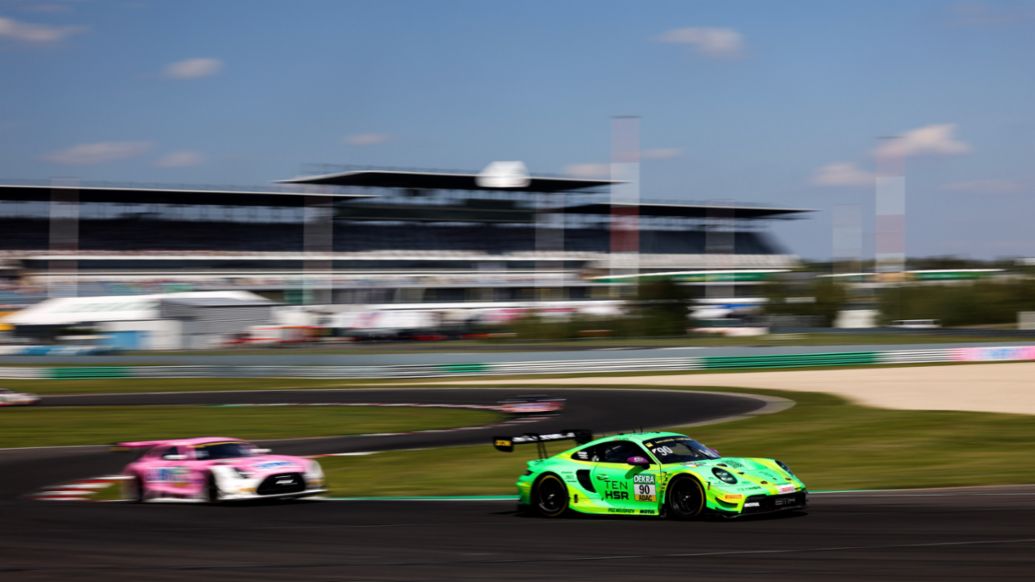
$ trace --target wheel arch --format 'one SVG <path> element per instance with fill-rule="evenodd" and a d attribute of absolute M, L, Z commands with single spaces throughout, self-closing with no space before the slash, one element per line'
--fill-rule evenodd
<path fill-rule="evenodd" d="M 675 484 L 684 481 L 691 481 L 697 485 L 700 491 L 701 497 L 701 506 L 698 515 L 704 514 L 708 509 L 708 487 L 701 476 L 689 471 L 685 471 L 672 476 L 667 483 L 664 492 L 664 497 L 659 501 L 660 510 L 667 514 L 669 505 L 670 492 Z"/>
<path fill-rule="evenodd" d="M 559 511 L 557 514 L 549 517 L 555 517 L 563 514 L 572 509 L 572 498 L 570 486 L 561 475 L 551 470 L 545 470 L 535 477 L 531 486 L 529 500 L 533 506 L 537 505 L 540 484 L 545 480 L 549 478 L 556 479 L 564 489 L 566 499 L 563 510 Z"/>

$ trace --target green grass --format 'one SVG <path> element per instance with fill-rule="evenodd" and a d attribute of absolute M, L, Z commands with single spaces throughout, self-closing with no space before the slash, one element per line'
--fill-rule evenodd
<path fill-rule="evenodd" d="M 0 380 L 0 384 L 5 388 L 44 395 L 102 393 L 183 392 L 230 390 L 272 390 L 345 388 L 390 382 L 387 380 L 309 379 L 273 378 L 179 378 L 165 379 L 143 378 L 123 378 L 119 379 L 64 379 L 56 380 L 42 379 Z"/>
<path fill-rule="evenodd" d="M 788 463 L 811 489 L 852 489 L 1035 483 L 1035 465 L 1032 461 L 1032 449 L 1035 442 L 1035 421 L 1029 416 L 984 413 L 886 410 L 856 405 L 832 395 L 701 387 L 702 390 L 772 394 L 797 401 L 795 408 L 779 413 L 719 424 L 677 428 L 731 456 L 761 456 L 778 458 Z M 513 483 L 535 451 L 525 447 L 512 454 L 499 453 L 486 445 L 385 453 L 362 457 L 327 458 L 322 461 L 334 496 L 378 495 L 513 494 Z M 550 452 L 559 452 L 562 447 L 554 446 Z"/>
<path fill-rule="evenodd" d="M 118 441 L 217 435 L 253 440 L 419 430 L 491 424 L 502 418 L 494 412 L 464 409 L 284 406 L 270 407 L 185 406 L 134 406 L 130 407 L 100 407 L 10 408 L 0 410 L 0 448 L 15 447 L 96 444 L 106 444 Z"/>
<path fill-rule="evenodd" d="M 104 487 L 95 490 L 88 498 L 92 501 L 121 501 L 126 499 L 121 482 L 117 481 Z"/>

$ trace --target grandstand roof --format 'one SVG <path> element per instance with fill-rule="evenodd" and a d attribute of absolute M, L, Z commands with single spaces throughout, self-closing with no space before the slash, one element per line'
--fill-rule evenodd
<path fill-rule="evenodd" d="M 479 173 L 394 170 L 352 170 L 341 172 L 299 177 L 279 181 L 284 183 L 365 187 L 397 188 L 419 190 L 474 190 L 497 191 L 501 190 L 548 193 L 566 192 L 606 186 L 617 182 L 612 180 L 530 176 L 527 185 L 516 187 L 487 186 L 479 183 Z"/>
<path fill-rule="evenodd" d="M 792 208 L 784 208 L 738 205 L 688 204 L 650 203 L 642 203 L 637 206 L 639 216 L 682 218 L 720 218 L 753 219 L 794 218 L 801 214 L 814 211 L 810 209 Z M 554 212 L 570 214 L 609 214 L 613 212 L 612 205 L 607 203 L 590 203 L 557 208 Z"/>
<path fill-rule="evenodd" d="M 98 185 L 57 184 L 53 185 L 30 184 L 0 184 L 0 201 L 37 202 L 48 202 L 55 192 L 73 194 L 78 194 L 80 202 L 99 202 L 133 204 L 174 204 L 185 205 L 208 204 L 234 206 L 302 206 L 308 197 L 316 197 L 343 200 L 372 197 L 366 194 L 357 194 L 279 190 L 273 189 L 267 190 L 185 186 L 179 187 L 168 186 Z"/>

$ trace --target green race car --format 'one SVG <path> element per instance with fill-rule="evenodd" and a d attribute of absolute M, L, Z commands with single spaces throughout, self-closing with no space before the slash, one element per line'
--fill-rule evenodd
<path fill-rule="evenodd" d="M 678 519 L 692 519 L 708 514 L 732 517 L 786 510 L 803 510 L 807 504 L 807 488 L 784 463 L 774 459 L 723 457 L 716 451 L 682 434 L 667 432 L 652 432 L 613 435 L 594 440 L 589 431 L 565 431 L 560 433 L 494 437 L 494 447 L 503 452 L 512 452 L 517 444 L 536 444 L 541 458 L 528 462 L 528 470 L 518 479 L 519 507 L 546 517 L 557 517 L 570 510 L 582 513 L 663 516 Z M 545 442 L 574 439 L 578 446 L 548 457 Z"/>

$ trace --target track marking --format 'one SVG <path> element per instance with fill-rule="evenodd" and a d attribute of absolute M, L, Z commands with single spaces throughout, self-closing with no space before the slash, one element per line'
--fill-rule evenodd
<path fill-rule="evenodd" d="M 100 489 L 104 488 L 128 478 L 121 475 L 111 475 L 74 481 L 48 487 L 27 496 L 31 499 L 39 501 L 94 501 L 91 497 Z"/>

